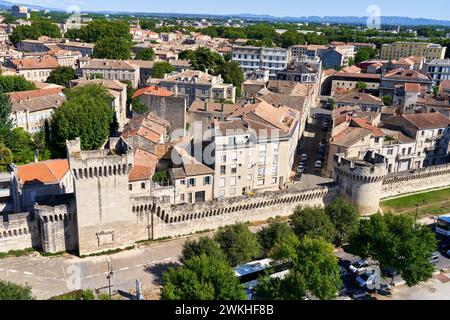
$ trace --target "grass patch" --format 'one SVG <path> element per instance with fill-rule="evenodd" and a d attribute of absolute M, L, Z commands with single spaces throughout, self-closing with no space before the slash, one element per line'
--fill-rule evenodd
<path fill-rule="evenodd" d="M 10 257 L 19 257 L 28 255 L 39 251 L 33 248 L 26 248 L 28 249 L 18 250 L 11 250 L 7 252 L 0 252 L 0 259 L 2 259 Z"/>
<path fill-rule="evenodd" d="M 450 212 L 450 188 L 411 195 L 399 198 L 383 201 L 380 205 L 384 212 L 391 212 L 401 214 L 407 214 L 415 216 L 418 202 L 420 204 L 418 214 L 418 218 L 421 218 L 446 214 Z"/>
<path fill-rule="evenodd" d="M 81 255 L 80 258 L 84 258 L 91 257 L 99 256 L 110 255 L 118 253 L 125 251 L 132 250 L 136 247 L 133 246 L 131 246 L 121 249 L 114 249 L 97 253 L 86 255 Z"/>

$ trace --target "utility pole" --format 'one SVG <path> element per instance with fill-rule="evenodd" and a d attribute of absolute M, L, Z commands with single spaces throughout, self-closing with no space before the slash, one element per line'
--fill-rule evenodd
<path fill-rule="evenodd" d="M 425 202 L 425 200 L 420 201 L 419 199 L 416 205 L 416 210 L 414 223 L 414 227 L 416 227 L 418 216 L 420 204 Z"/>
<path fill-rule="evenodd" d="M 112 265 L 110 261 L 108 261 L 108 271 L 107 278 L 108 282 L 109 294 L 110 298 L 112 298 L 111 285 L 111 279 L 114 273 Z"/>

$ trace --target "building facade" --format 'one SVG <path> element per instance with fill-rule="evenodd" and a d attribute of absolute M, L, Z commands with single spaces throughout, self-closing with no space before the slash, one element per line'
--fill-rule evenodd
<path fill-rule="evenodd" d="M 406 58 L 412 56 L 424 57 L 428 61 L 435 59 L 445 59 L 446 49 L 448 48 L 442 46 L 438 44 L 427 43 L 409 42 L 396 42 L 391 44 L 383 44 L 381 49 L 380 58 L 384 60 L 393 60 L 402 58 Z"/>

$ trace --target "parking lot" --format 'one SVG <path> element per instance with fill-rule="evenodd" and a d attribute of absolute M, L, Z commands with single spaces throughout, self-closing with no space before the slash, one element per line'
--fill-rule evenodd
<path fill-rule="evenodd" d="M 450 248 L 450 239 L 436 235 L 438 241 L 439 253 L 439 260 L 435 265 L 436 270 L 434 277 L 425 283 L 420 284 L 412 288 L 407 287 L 400 275 L 388 275 L 384 272 L 381 281 L 381 287 L 385 288 L 389 286 L 390 290 L 382 290 L 377 294 L 369 290 L 361 288 L 357 281 L 357 277 L 367 271 L 365 269 L 358 273 L 354 274 L 349 269 L 350 265 L 361 260 L 358 256 L 355 256 L 341 249 L 336 252 L 340 266 L 346 270 L 342 278 L 345 286 L 344 294 L 339 299 L 395 299 L 410 299 L 414 300 L 419 299 L 429 298 L 431 292 L 436 299 L 450 299 L 450 295 L 446 295 L 450 290 L 450 256 L 446 253 Z M 366 269 L 370 271 L 377 266 L 376 261 L 368 260 L 370 266 Z"/>

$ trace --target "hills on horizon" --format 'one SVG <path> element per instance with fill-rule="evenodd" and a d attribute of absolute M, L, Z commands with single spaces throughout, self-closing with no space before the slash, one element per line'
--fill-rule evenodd
<path fill-rule="evenodd" d="M 206 14 L 184 13 L 159 13 L 132 11 L 105 11 L 86 11 L 83 13 L 124 15 L 139 16 L 160 17 L 167 18 L 171 17 L 176 18 L 214 18 L 250 20 L 258 21 L 303 23 L 301 22 L 316 23 L 344 24 L 363 25 L 367 25 L 367 17 L 349 16 L 306 16 L 296 17 L 288 16 L 280 17 L 269 15 L 252 14 L 248 13 L 236 14 Z M 381 25 L 398 26 L 443 26 L 450 27 L 450 20 L 444 20 L 424 18 L 415 18 L 396 16 L 381 16 Z M 19 2 L 30 8 L 34 9 L 56 11 L 66 11 L 59 8 L 54 8 L 25 3 L 26 1 Z M 0 0 L 0 8 L 8 8 L 17 3 L 3 0 Z"/>

